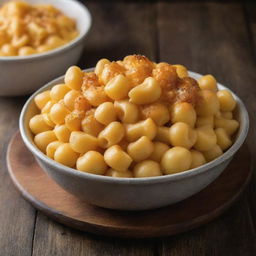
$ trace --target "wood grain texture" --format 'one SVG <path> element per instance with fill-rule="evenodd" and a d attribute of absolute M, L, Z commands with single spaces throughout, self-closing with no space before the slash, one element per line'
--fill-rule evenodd
<path fill-rule="evenodd" d="M 38 221 L 35 232 L 35 240 L 36 242 L 34 246 L 33 255 L 38 256 L 46 256 L 50 255 L 63 256 L 93 255 L 98 256 L 119 255 L 126 256 L 131 255 L 138 256 L 142 255 L 149 256 L 153 256 L 156 249 L 156 241 L 150 240 L 138 241 L 127 239 L 129 240 L 123 240 L 92 235 L 86 233 L 73 230 L 50 220 L 42 214 L 39 213 L 37 221 Z M 49 245 L 46 248 L 45 245 Z"/>
<path fill-rule="evenodd" d="M 24 102 L 23 98 L 2 98 L 0 100 L 0 153 L 0 228 L 0 255 L 7 256 L 11 255 L 20 256 L 30 256 L 31 254 L 32 241 L 35 216 L 35 211 L 33 207 L 21 197 L 13 185 L 7 171 L 6 162 L 6 155 L 7 145 L 13 132 L 17 130 L 18 118 L 21 106 Z"/>
<path fill-rule="evenodd" d="M 96 2 L 92 1 L 90 2 L 85 2 L 93 17 L 92 27 L 85 43 L 85 50 L 79 64 L 82 68 L 94 67 L 98 60 L 102 58 L 107 58 L 111 60 L 118 60 L 130 54 L 143 54 L 152 59 L 156 59 L 157 40 L 156 37 L 156 14 L 154 2 L 133 2 L 117 1 L 113 2 L 109 1 Z"/>
<path fill-rule="evenodd" d="M 23 142 L 19 133 L 16 133 L 10 143 L 8 148 L 7 157 L 8 169 L 14 183 L 25 198 L 29 201 L 37 208 L 55 220 L 68 226 L 100 235 L 129 238 L 130 237 L 135 238 L 156 237 L 177 234 L 192 229 L 208 222 L 215 218 L 226 210 L 240 195 L 248 183 L 251 176 L 252 171 L 250 167 L 251 163 L 246 144 L 240 149 L 235 158 L 218 178 L 205 189 L 193 196 L 179 203 L 158 209 L 136 212 L 117 211 L 105 209 L 91 205 L 79 199 L 67 192 L 55 183 L 40 167 Z"/>
<path fill-rule="evenodd" d="M 173 237 L 162 239 L 162 246 L 159 254 L 167 256 L 171 255 L 176 256 L 195 255 L 199 256 L 210 255 L 243 255 L 250 256 L 255 255 L 255 239 L 251 224 L 248 218 L 249 212 L 248 205 L 243 197 L 239 202 L 234 205 L 230 210 L 223 214 L 221 218 L 216 219 L 215 221 L 208 224 L 193 231 Z"/>
<path fill-rule="evenodd" d="M 244 13 L 246 21 L 247 21 L 248 35 L 249 36 L 253 51 L 254 55 L 254 58 L 256 58 L 256 3 L 253 1 L 245 1 L 244 5 Z"/>
<path fill-rule="evenodd" d="M 255 128 L 256 124 L 255 116 L 256 106 L 255 100 L 256 88 L 253 84 L 256 79 L 255 64 L 253 57 L 253 51 L 248 33 L 246 18 L 243 10 L 243 6 L 239 3 L 221 2 L 210 3 L 204 2 L 191 3 L 183 2 L 167 3 L 158 3 L 159 53 L 160 59 L 174 63 L 180 63 L 184 64 L 194 71 L 205 74 L 210 73 L 214 75 L 219 81 L 230 88 L 242 98 L 246 105 L 250 116 L 251 128 L 248 136 L 251 156 L 253 156 L 256 149 L 254 140 L 256 132 Z M 191 249 L 194 255 L 255 255 L 255 228 L 253 224 L 256 216 L 255 197 L 256 199 L 255 186 L 255 178 L 249 194 L 249 196 L 245 195 L 238 205 L 221 218 L 197 231 L 188 233 L 173 239 L 163 241 L 161 254 L 166 255 L 190 255 Z M 171 37 L 169 31 L 175 31 Z"/>
<path fill-rule="evenodd" d="M 255 88 L 253 85 L 256 78 L 255 72 L 256 66 L 256 5 L 254 2 L 250 1 L 246 1 L 243 6 L 244 6 L 244 17 L 247 23 L 248 39 L 249 37 L 250 42 L 250 46 L 251 56 L 254 60 L 254 64 L 252 68 L 254 68 L 251 70 L 249 66 L 250 72 L 250 73 L 254 74 L 252 75 L 250 85 L 249 84 L 247 88 L 248 90 L 248 104 L 250 108 L 250 114 L 251 120 L 250 132 L 249 136 L 252 138 L 255 138 L 256 128 L 256 118 L 255 114 L 256 108 L 255 91 L 254 93 L 250 88 L 254 87 Z M 255 202 L 256 194 L 256 186 L 255 188 L 256 180 L 256 176 L 255 171 L 253 177 L 253 182 L 251 183 L 250 190 L 249 198 L 250 208 L 252 216 L 252 222 L 254 226 L 255 230 L 256 228 L 256 200 Z M 255 152 L 256 147 L 255 146 L 254 139 L 252 139 L 251 142 L 252 152 Z M 254 168 L 256 164 L 256 163 L 254 158 Z M 249 94 L 251 90 L 252 94 Z"/>

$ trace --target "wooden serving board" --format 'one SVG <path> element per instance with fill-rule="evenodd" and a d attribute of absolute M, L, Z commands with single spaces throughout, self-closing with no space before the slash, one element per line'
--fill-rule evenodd
<path fill-rule="evenodd" d="M 58 185 L 41 169 L 33 156 L 28 150 L 24 144 L 18 131 L 13 137 L 9 145 L 7 156 L 8 169 L 11 177 L 14 183 L 23 196 L 35 207 L 56 221 L 73 228 L 102 235 L 121 237 L 127 237 L 140 238 L 164 236 L 177 234 L 192 229 L 208 222 L 215 218 L 225 211 L 239 196 L 249 182 L 252 172 L 250 165 L 250 158 L 246 144 L 241 148 L 223 174 L 205 189 L 193 196 L 181 202 L 159 209 L 137 212 L 119 211 L 100 208 L 84 202 L 64 190 Z"/>

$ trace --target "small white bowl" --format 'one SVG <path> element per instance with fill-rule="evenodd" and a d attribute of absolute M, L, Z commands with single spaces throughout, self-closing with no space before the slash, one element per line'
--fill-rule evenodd
<path fill-rule="evenodd" d="M 91 26 L 91 16 L 87 8 L 82 4 L 75 0 L 25 0 L 30 4 L 50 4 L 61 10 L 66 15 L 76 20 L 77 27 L 79 31 L 79 36 L 63 46 L 44 53 L 27 56 L 0 57 L 0 96 L 12 96 L 25 95 L 33 92 L 49 81 L 63 74 L 67 68 L 77 63 L 84 47 L 85 38 Z M 5 0 L 0 0 L 0 5 L 8 1 Z"/>
<path fill-rule="evenodd" d="M 249 126 L 249 120 L 247 111 L 241 100 L 233 93 L 232 93 L 237 102 L 235 114 L 235 118 L 241 123 L 233 145 L 222 155 L 216 159 L 202 166 L 183 172 L 175 174 L 156 177 L 144 178 L 116 178 L 91 174 L 78 171 L 60 164 L 51 159 L 41 152 L 35 145 L 33 141 L 33 137 L 28 125 L 30 118 L 39 112 L 34 102 L 34 97 L 38 94 L 50 88 L 54 85 L 63 81 L 63 76 L 52 81 L 33 94 L 28 100 L 22 110 L 19 123 L 22 138 L 28 148 L 35 157 L 40 165 L 58 184 L 71 193 L 88 202 L 95 205 L 107 208 L 123 210 L 144 210 L 162 207 L 185 199 L 200 191 L 216 179 L 223 171 L 231 160 L 234 155 L 241 146 L 246 138 Z M 198 73 L 189 72 L 189 75 L 197 79 L 201 77 Z M 219 89 L 228 89 L 222 85 L 218 84 Z"/>

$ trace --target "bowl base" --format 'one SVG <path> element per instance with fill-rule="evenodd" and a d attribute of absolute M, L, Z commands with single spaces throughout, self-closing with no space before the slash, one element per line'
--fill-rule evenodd
<path fill-rule="evenodd" d="M 7 155 L 7 161 L 9 173 L 15 185 L 21 193 L 23 197 L 29 201 L 34 207 L 43 212 L 48 216 L 56 221 L 73 228 L 97 234 L 109 236 L 138 238 L 153 237 L 172 235 L 187 231 L 206 223 L 217 217 L 221 214 L 239 197 L 249 181 L 252 173 L 251 162 L 247 146 L 243 145 L 225 171 L 212 183 L 206 188 L 197 194 L 181 202 L 162 208 L 153 210 L 134 212 L 120 211 L 105 209 L 86 203 L 64 190 L 58 185 L 41 169 L 33 156 L 27 149 L 22 140 L 19 131 L 13 137 L 9 144 Z"/>

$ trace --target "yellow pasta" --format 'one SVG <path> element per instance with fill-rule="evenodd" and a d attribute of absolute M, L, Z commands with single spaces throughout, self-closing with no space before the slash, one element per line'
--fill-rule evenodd
<path fill-rule="evenodd" d="M 25 56 L 45 52 L 64 45 L 78 36 L 78 32 L 76 28 L 76 24 L 74 20 L 65 16 L 61 11 L 50 5 L 31 5 L 28 3 L 21 1 L 8 1 L 1 6 L 0 11 L 0 52 L 1 56 Z"/>
<path fill-rule="evenodd" d="M 70 131 L 65 124 L 61 125 L 56 125 L 54 129 L 55 134 L 58 140 L 62 142 L 69 142 L 69 140 L 71 133 Z"/>
<path fill-rule="evenodd" d="M 225 119 L 229 119 L 229 120 L 233 119 L 233 113 L 230 111 L 223 111 L 225 112 L 221 112 L 221 117 Z"/>
<path fill-rule="evenodd" d="M 104 88 L 105 91 L 108 97 L 114 100 L 120 100 L 126 98 L 128 95 L 128 93 L 131 88 L 130 82 L 128 78 L 121 74 L 120 74 L 116 76 L 109 81 Z"/>
<path fill-rule="evenodd" d="M 29 127 L 34 134 L 37 134 L 42 132 L 47 131 L 52 129 L 52 127 L 48 125 L 45 121 L 43 117 L 43 115 L 39 114 L 41 115 L 36 115 L 31 118 L 29 122 Z"/>
<path fill-rule="evenodd" d="M 210 90 L 216 92 L 217 90 L 217 83 L 215 78 L 211 75 L 204 75 L 206 76 L 202 76 L 198 81 L 198 83 L 199 85 L 202 90 Z"/>
<path fill-rule="evenodd" d="M 99 142 L 100 147 L 105 148 L 107 148 L 111 146 L 119 143 L 123 138 L 125 134 L 125 130 L 123 126 L 120 122 L 112 122 L 101 131 L 98 136 Z"/>
<path fill-rule="evenodd" d="M 100 83 L 105 85 L 112 79 L 116 76 L 120 74 L 124 74 L 124 70 L 123 66 L 119 65 L 119 63 L 115 62 L 104 63 L 102 70 L 98 76 L 99 76 L 99 79 Z"/>
<path fill-rule="evenodd" d="M 146 105 L 143 107 L 142 108 L 141 113 L 142 111 L 142 116 L 144 119 L 151 118 L 157 126 L 161 126 L 167 123 L 170 119 L 170 115 L 169 111 L 167 107 L 160 103 L 154 103 L 152 104 Z"/>
<path fill-rule="evenodd" d="M 161 166 L 165 174 L 171 174 L 180 172 L 188 170 L 190 168 L 192 161 L 192 156 L 190 151 L 185 148 L 181 147 L 174 147 L 166 151 L 162 158 L 161 162 Z"/>
<path fill-rule="evenodd" d="M 91 110 L 87 112 L 84 118 L 81 122 L 81 128 L 84 132 L 94 136 L 98 136 L 98 135 L 104 128 L 104 126 L 96 120 L 95 115 L 94 117 L 95 110 Z"/>
<path fill-rule="evenodd" d="M 179 77 L 181 78 L 188 77 L 188 72 L 186 67 L 182 65 L 177 64 L 172 66 L 176 68 L 176 71 Z"/>
<path fill-rule="evenodd" d="M 65 122 L 65 118 L 66 116 L 69 112 L 69 110 L 64 106 L 66 105 L 59 103 L 57 103 L 53 105 L 50 110 L 50 117 L 52 121 L 56 124 L 63 124 Z"/>
<path fill-rule="evenodd" d="M 49 143 L 46 148 L 46 155 L 51 158 L 54 159 L 54 156 L 55 152 L 59 146 L 63 144 L 63 142 L 59 141 L 54 141 L 50 143 Z"/>
<path fill-rule="evenodd" d="M 91 86 L 82 92 L 84 96 L 92 106 L 96 107 L 105 102 L 109 101 L 109 99 L 106 94 L 103 87 L 95 87 Z"/>
<path fill-rule="evenodd" d="M 233 111 L 236 105 L 236 102 L 231 93 L 227 90 L 221 90 L 217 92 L 217 96 L 220 103 L 220 107 L 221 111 Z"/>
<path fill-rule="evenodd" d="M 127 152 L 131 157 L 134 161 L 138 162 L 146 159 L 151 155 L 154 149 L 154 144 L 145 136 L 142 137 L 136 141 L 129 144 L 127 148 Z"/>
<path fill-rule="evenodd" d="M 45 105 L 49 102 L 51 98 L 50 95 L 50 91 L 48 90 L 46 91 L 45 91 L 35 96 L 34 100 L 37 106 L 41 111 Z"/>
<path fill-rule="evenodd" d="M 151 118 L 146 119 L 135 124 L 132 124 L 126 125 L 126 136 L 127 140 L 131 142 L 136 140 L 143 136 L 145 136 L 149 138 L 151 140 L 153 140 L 156 135 L 157 129 L 157 127 Z"/>
<path fill-rule="evenodd" d="M 131 103 L 127 100 L 124 100 L 120 101 L 115 101 L 114 105 L 115 109 L 118 119 L 124 123 L 131 124 L 137 122 L 139 118 L 139 110 L 138 106 L 132 103 Z"/>
<path fill-rule="evenodd" d="M 225 129 L 221 128 L 217 128 L 216 130 L 215 128 L 215 131 L 217 139 L 217 143 L 220 147 L 222 150 L 226 150 L 227 149 L 232 145 L 232 141 L 230 137 L 227 133 Z"/>
<path fill-rule="evenodd" d="M 194 108 L 190 103 L 184 102 L 180 102 L 175 104 L 171 107 L 171 112 L 170 110 L 171 116 L 171 122 L 174 123 L 178 122 L 182 122 L 186 123 L 192 127 L 194 127 L 196 120 L 196 113 Z"/>
<path fill-rule="evenodd" d="M 105 65 L 110 63 L 110 61 L 106 59 L 102 59 L 98 61 L 95 68 L 95 73 L 99 76 L 102 72 L 104 68 Z"/>
<path fill-rule="evenodd" d="M 96 120 L 102 124 L 105 125 L 111 124 L 109 123 L 116 121 L 117 117 L 114 105 L 112 102 L 105 102 L 101 104 L 97 107 L 97 108 L 94 115 Z"/>
<path fill-rule="evenodd" d="M 129 170 L 125 171 L 119 171 L 111 169 L 108 169 L 106 173 L 104 174 L 107 176 L 113 177 L 116 178 L 131 178 L 133 177 L 133 173 L 130 171 Z"/>
<path fill-rule="evenodd" d="M 137 178 L 153 177 L 157 176 L 161 176 L 162 174 L 159 163 L 156 162 L 151 160 L 145 160 L 135 165 L 135 166 L 133 170 L 134 177 Z"/>
<path fill-rule="evenodd" d="M 79 91 L 75 90 L 71 90 L 65 94 L 64 99 L 64 103 L 67 108 L 72 111 L 74 110 L 75 102 L 78 97 L 82 95 L 81 94 Z"/>
<path fill-rule="evenodd" d="M 212 115 L 208 116 L 203 116 L 197 117 L 196 123 L 196 127 L 209 126 L 213 128 L 214 126 L 214 116 Z"/>
<path fill-rule="evenodd" d="M 77 131 L 81 130 L 81 124 L 83 117 L 84 119 L 85 113 L 82 111 L 77 111 L 75 110 L 65 116 L 65 124 L 70 131 Z"/>
<path fill-rule="evenodd" d="M 134 178 L 151 177 L 178 173 L 202 166 L 207 162 L 211 161 L 222 155 L 232 145 L 235 133 L 239 127 L 239 122 L 234 119 L 236 102 L 231 93 L 226 90 L 218 90 L 217 83 L 214 77 L 210 75 L 203 76 L 197 81 L 189 76 L 186 68 L 181 65 L 173 65 L 166 63 L 153 63 L 144 56 L 132 55 L 118 61 L 110 61 L 102 58 L 97 64 L 94 72 L 83 72 L 79 67 L 73 66 L 67 70 L 63 84 L 54 85 L 51 89 L 37 95 L 34 100 L 39 111 L 29 120 L 29 126 L 36 146 L 49 157 L 60 163 L 84 172 L 116 178 Z M 62 40 L 53 35 L 44 46 L 48 47 L 52 44 L 63 44 Z M 36 26 L 31 25 L 31 30 L 39 36 L 43 36 L 44 32 L 40 30 L 36 31 Z M 57 22 L 64 22 L 67 27 L 72 26 L 67 19 L 59 18 Z M 16 33 L 20 33 L 20 27 L 14 23 L 13 28 Z M 22 40 L 17 37 L 16 44 L 22 45 Z"/>
<path fill-rule="evenodd" d="M 21 47 L 18 51 L 18 55 L 21 56 L 26 56 L 34 54 L 38 53 L 37 52 L 35 48 L 28 46 L 25 46 Z"/>
<path fill-rule="evenodd" d="M 98 146 L 98 140 L 97 138 L 93 136 L 80 131 L 73 131 L 70 136 L 70 138 L 69 140 L 71 148 L 76 152 L 81 153 L 85 153 L 92 150 L 96 150 Z"/>
<path fill-rule="evenodd" d="M 123 151 L 121 147 L 117 145 L 115 145 L 110 147 L 105 151 L 104 155 L 104 159 L 105 161 L 108 165 L 109 166 L 115 170 L 120 171 L 120 172 L 127 171 L 132 161 L 132 159 L 127 153 Z"/>
<path fill-rule="evenodd" d="M 150 77 L 148 78 L 146 78 L 144 82 L 141 84 L 133 88 L 129 93 L 130 102 L 137 104 L 147 104 L 152 103 L 157 100 L 158 100 L 161 95 L 161 93 L 162 91 L 160 86 L 154 78 Z"/>
<path fill-rule="evenodd" d="M 46 153 L 46 148 L 48 145 L 50 143 L 56 140 L 57 140 L 56 136 L 54 132 L 55 131 L 45 131 L 40 133 L 39 133 L 34 137 L 34 141 L 36 145 L 42 152 Z"/>
<path fill-rule="evenodd" d="M 50 96 L 52 101 L 57 102 L 63 99 L 64 97 L 70 90 L 65 84 L 58 84 L 54 86 L 53 87 L 50 92 Z"/>
<path fill-rule="evenodd" d="M 55 103 L 52 101 L 50 100 L 47 102 L 46 103 L 43 107 L 41 111 L 44 115 L 46 113 L 49 114 L 52 107 Z"/>
<path fill-rule="evenodd" d="M 231 136 L 232 135 L 236 132 L 239 126 L 239 124 L 237 120 L 232 119 L 230 120 L 222 118 L 215 118 L 214 123 L 215 127 L 218 128 L 223 128 L 227 133 L 227 134 Z"/>
<path fill-rule="evenodd" d="M 1 53 L 2 55 L 7 57 L 10 56 L 15 56 L 17 55 L 17 51 L 15 47 L 14 47 L 10 44 L 6 44 L 2 45 L 1 49 L 0 47 Z"/>
<path fill-rule="evenodd" d="M 169 146 L 161 142 L 154 142 L 153 148 L 153 152 L 151 154 L 149 158 L 152 160 L 156 161 L 157 162 L 161 162 L 162 157 L 164 154 L 169 148 Z"/>
<path fill-rule="evenodd" d="M 71 89 L 78 90 L 81 88 L 83 80 L 83 73 L 80 68 L 76 66 L 71 66 L 66 72 L 64 80 L 66 85 Z"/>
<path fill-rule="evenodd" d="M 88 151 L 88 152 L 83 155 L 84 156 L 79 157 L 77 161 L 76 166 L 79 171 L 86 172 L 94 174 L 102 175 L 106 172 L 107 168 L 107 164 L 105 163 L 104 158 L 99 152 L 95 151 Z"/>
<path fill-rule="evenodd" d="M 194 146 L 195 149 L 202 152 L 207 151 L 214 147 L 215 146 L 217 142 L 217 138 L 213 128 L 212 128 L 208 126 L 203 126 L 196 129 L 197 134 L 197 138 L 196 142 Z"/>
<path fill-rule="evenodd" d="M 208 116 L 213 115 L 217 112 L 219 111 L 219 106 L 220 106 L 216 93 L 212 91 L 208 90 L 204 90 L 200 91 L 200 97 L 197 103 L 196 107 L 196 111 L 199 116 Z"/>
<path fill-rule="evenodd" d="M 194 145 L 197 140 L 197 132 L 193 129 L 186 123 L 180 122 L 178 122 L 171 126 L 169 131 L 170 141 L 173 146 L 178 146 L 183 147 L 189 149 Z"/>
<path fill-rule="evenodd" d="M 170 144 L 169 128 L 170 127 L 162 126 L 158 126 L 157 129 L 155 139 L 157 141 L 162 142 L 168 145 L 169 144 Z"/>
<path fill-rule="evenodd" d="M 54 128 L 55 127 L 55 123 L 51 121 L 53 120 L 50 119 L 49 113 L 44 113 L 43 112 L 42 117 L 44 121 L 49 127 Z"/>
<path fill-rule="evenodd" d="M 189 151 L 191 152 L 192 160 L 190 168 L 192 168 L 190 169 L 198 167 L 206 163 L 206 160 L 203 154 L 200 151 L 194 150 Z"/>
<path fill-rule="evenodd" d="M 219 145 L 215 145 L 215 146 L 210 149 L 211 150 L 205 151 L 203 153 L 204 155 L 206 160 L 208 161 L 206 162 L 209 162 L 222 155 L 223 153 L 223 152 Z"/>

